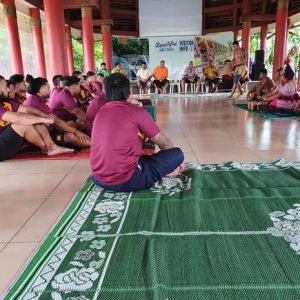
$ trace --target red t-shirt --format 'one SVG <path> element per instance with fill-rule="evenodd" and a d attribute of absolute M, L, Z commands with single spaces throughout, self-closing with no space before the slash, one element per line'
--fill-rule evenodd
<path fill-rule="evenodd" d="M 105 104 L 96 115 L 93 125 L 92 135 L 91 158 L 90 162 L 93 176 L 104 184 L 113 185 L 117 185 L 129 181 L 132 177 L 137 167 L 139 159 L 142 154 L 142 146 L 143 140 L 142 135 L 148 138 L 153 138 L 161 131 L 153 120 L 148 112 L 141 108 L 126 101 L 113 101 Z"/>
<path fill-rule="evenodd" d="M 44 113 L 49 115 L 50 114 L 51 114 L 50 108 L 47 106 L 46 102 L 43 98 L 36 95 L 30 95 L 24 103 L 24 105 L 38 109 Z"/>
<path fill-rule="evenodd" d="M 67 122 L 72 120 L 74 119 L 74 115 L 72 113 L 75 109 L 80 108 L 79 107 L 76 100 L 72 95 L 69 90 L 65 89 L 64 89 L 58 93 L 52 98 L 50 99 L 49 106 L 51 110 L 52 113 L 59 118 Z"/>
<path fill-rule="evenodd" d="M 0 134 L 4 131 L 7 126 L 11 124 L 3 120 L 2 119 L 3 116 L 7 111 L 16 112 L 19 110 L 20 104 L 15 101 L 9 100 L 8 101 L 0 102 Z"/>
<path fill-rule="evenodd" d="M 99 111 L 105 104 L 106 103 L 105 94 L 103 93 L 102 92 L 101 96 L 98 96 L 93 99 L 89 105 L 87 109 L 86 116 L 86 124 L 87 132 L 90 136 L 91 135 L 93 123 L 94 120 L 96 115 Z"/>
<path fill-rule="evenodd" d="M 51 113 L 51 111 L 49 107 L 46 103 L 45 99 L 39 96 L 35 95 L 30 95 L 24 103 L 24 105 L 35 108 L 41 111 L 46 114 L 50 115 Z M 52 131 L 53 129 L 53 125 L 50 125 L 47 127 L 49 131 Z"/>

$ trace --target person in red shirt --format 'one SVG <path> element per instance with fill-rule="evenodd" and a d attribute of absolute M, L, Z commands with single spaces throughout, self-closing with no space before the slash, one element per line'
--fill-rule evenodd
<path fill-rule="evenodd" d="M 12 99 L 20 104 L 23 104 L 26 99 L 26 88 L 25 79 L 24 75 L 20 74 L 15 74 L 10 77 L 9 80 L 14 86 L 14 98 L 12 98 Z"/>
<path fill-rule="evenodd" d="M 0 75 L 0 161 L 4 161 L 14 156 L 21 148 L 25 140 L 26 141 L 40 148 L 42 152 L 46 153 L 50 156 L 74 151 L 70 149 L 57 146 L 52 140 L 46 127 L 54 123 L 53 118 L 39 111 L 39 110 L 22 105 L 13 100 L 9 99 L 8 95 L 9 91 L 6 80 Z"/>
<path fill-rule="evenodd" d="M 24 103 L 24 105 L 35 108 L 46 114 L 51 116 L 54 120 L 54 126 L 49 126 L 48 128 L 51 136 L 53 140 L 59 145 L 71 144 L 78 147 L 89 148 L 90 146 L 90 138 L 85 134 L 71 126 L 51 113 L 50 109 L 47 104 L 47 100 L 50 94 L 50 86 L 46 78 L 37 77 L 39 78 L 31 78 L 29 81 L 29 85 L 27 91 L 30 95 Z"/>
<path fill-rule="evenodd" d="M 73 126 L 79 129 L 85 129 L 86 114 L 80 107 L 75 97 L 77 95 L 80 93 L 80 78 L 73 76 L 65 76 L 62 81 L 65 88 L 57 94 L 51 99 L 50 98 L 49 106 L 53 114 Z"/>
<path fill-rule="evenodd" d="M 87 75 L 87 81 L 88 83 L 86 87 L 88 90 L 93 96 L 94 97 L 99 96 L 102 92 L 102 85 L 98 82 L 96 74 L 94 72 L 89 71 L 86 75 Z"/>
<path fill-rule="evenodd" d="M 128 101 L 130 93 L 130 82 L 125 76 L 119 73 L 116 73 L 109 76 L 105 81 L 104 85 L 107 102 L 100 110 L 94 119 L 92 133 L 91 159 L 90 161 L 94 182 L 101 187 L 105 189 L 120 192 L 127 192 L 141 190 L 149 188 L 156 182 L 166 175 L 178 175 L 182 169 L 184 158 L 183 152 L 179 148 L 175 148 L 169 139 L 162 134 L 160 129 L 153 120 L 148 112 L 134 104 Z M 161 151 L 151 156 L 146 156 L 142 155 L 142 146 L 144 137 L 154 141 Z"/>
<path fill-rule="evenodd" d="M 53 84 L 53 89 L 51 91 L 50 95 L 50 99 L 51 99 L 63 89 L 62 84 L 61 86 L 61 81 L 63 77 L 62 75 L 55 75 L 52 80 Z"/>

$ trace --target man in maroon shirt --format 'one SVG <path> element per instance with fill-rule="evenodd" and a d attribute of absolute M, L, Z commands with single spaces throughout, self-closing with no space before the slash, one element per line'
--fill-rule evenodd
<path fill-rule="evenodd" d="M 178 148 L 174 148 L 170 140 L 163 135 L 160 130 L 147 111 L 133 104 L 128 101 L 130 92 L 130 82 L 125 76 L 119 73 L 116 73 L 109 76 L 104 82 L 107 102 L 97 114 L 93 123 L 91 157 L 91 167 L 95 183 L 101 187 L 109 190 L 127 192 L 145 189 L 150 187 L 161 178 L 167 175 L 178 175 L 182 169 L 182 165 L 184 158 L 183 152 Z M 151 156 L 142 156 L 142 146 L 144 138 L 149 138 L 157 144 L 161 151 Z"/>
<path fill-rule="evenodd" d="M 75 97 L 77 95 L 80 93 L 80 78 L 73 76 L 67 76 L 63 78 L 63 82 L 64 88 L 58 93 L 50 100 L 49 105 L 52 113 L 59 118 L 66 122 L 70 122 L 74 127 L 81 129 L 85 128 L 86 115 L 84 111 L 80 108 Z"/>
<path fill-rule="evenodd" d="M 0 161 L 8 159 L 14 156 L 20 149 L 24 141 L 26 141 L 40 148 L 41 150 L 49 155 L 54 155 L 74 151 L 71 149 L 63 148 L 58 146 L 53 142 L 45 125 L 53 124 L 54 119 L 36 109 L 21 105 L 15 101 L 8 98 L 9 90 L 7 86 L 7 81 L 0 75 Z"/>
<path fill-rule="evenodd" d="M 24 75 L 20 74 L 15 74 L 10 77 L 9 80 L 13 85 L 14 83 L 14 98 L 12 99 L 21 104 L 23 104 L 26 99 L 26 88 L 25 79 Z"/>

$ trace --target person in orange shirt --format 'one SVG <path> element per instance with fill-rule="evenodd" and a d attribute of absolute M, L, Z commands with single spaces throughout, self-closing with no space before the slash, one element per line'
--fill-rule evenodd
<path fill-rule="evenodd" d="M 160 61 L 160 65 L 156 67 L 153 71 L 152 75 L 155 79 L 153 82 L 154 86 L 157 88 L 159 93 L 161 93 L 165 94 L 166 92 L 166 90 L 169 84 L 168 75 L 168 70 L 165 66 L 165 62 L 166 61 L 162 60 Z"/>

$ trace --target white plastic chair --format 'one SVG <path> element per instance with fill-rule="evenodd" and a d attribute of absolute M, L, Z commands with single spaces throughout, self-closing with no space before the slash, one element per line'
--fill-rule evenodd
<path fill-rule="evenodd" d="M 185 94 L 186 94 L 188 89 L 188 85 L 190 85 L 191 93 L 195 93 L 196 89 L 196 84 L 194 83 L 189 83 L 191 84 L 186 83 L 185 86 Z"/>
<path fill-rule="evenodd" d="M 170 81 L 170 94 L 173 94 L 174 92 L 174 87 L 177 86 L 178 93 L 180 93 L 180 80 L 174 80 Z"/>

